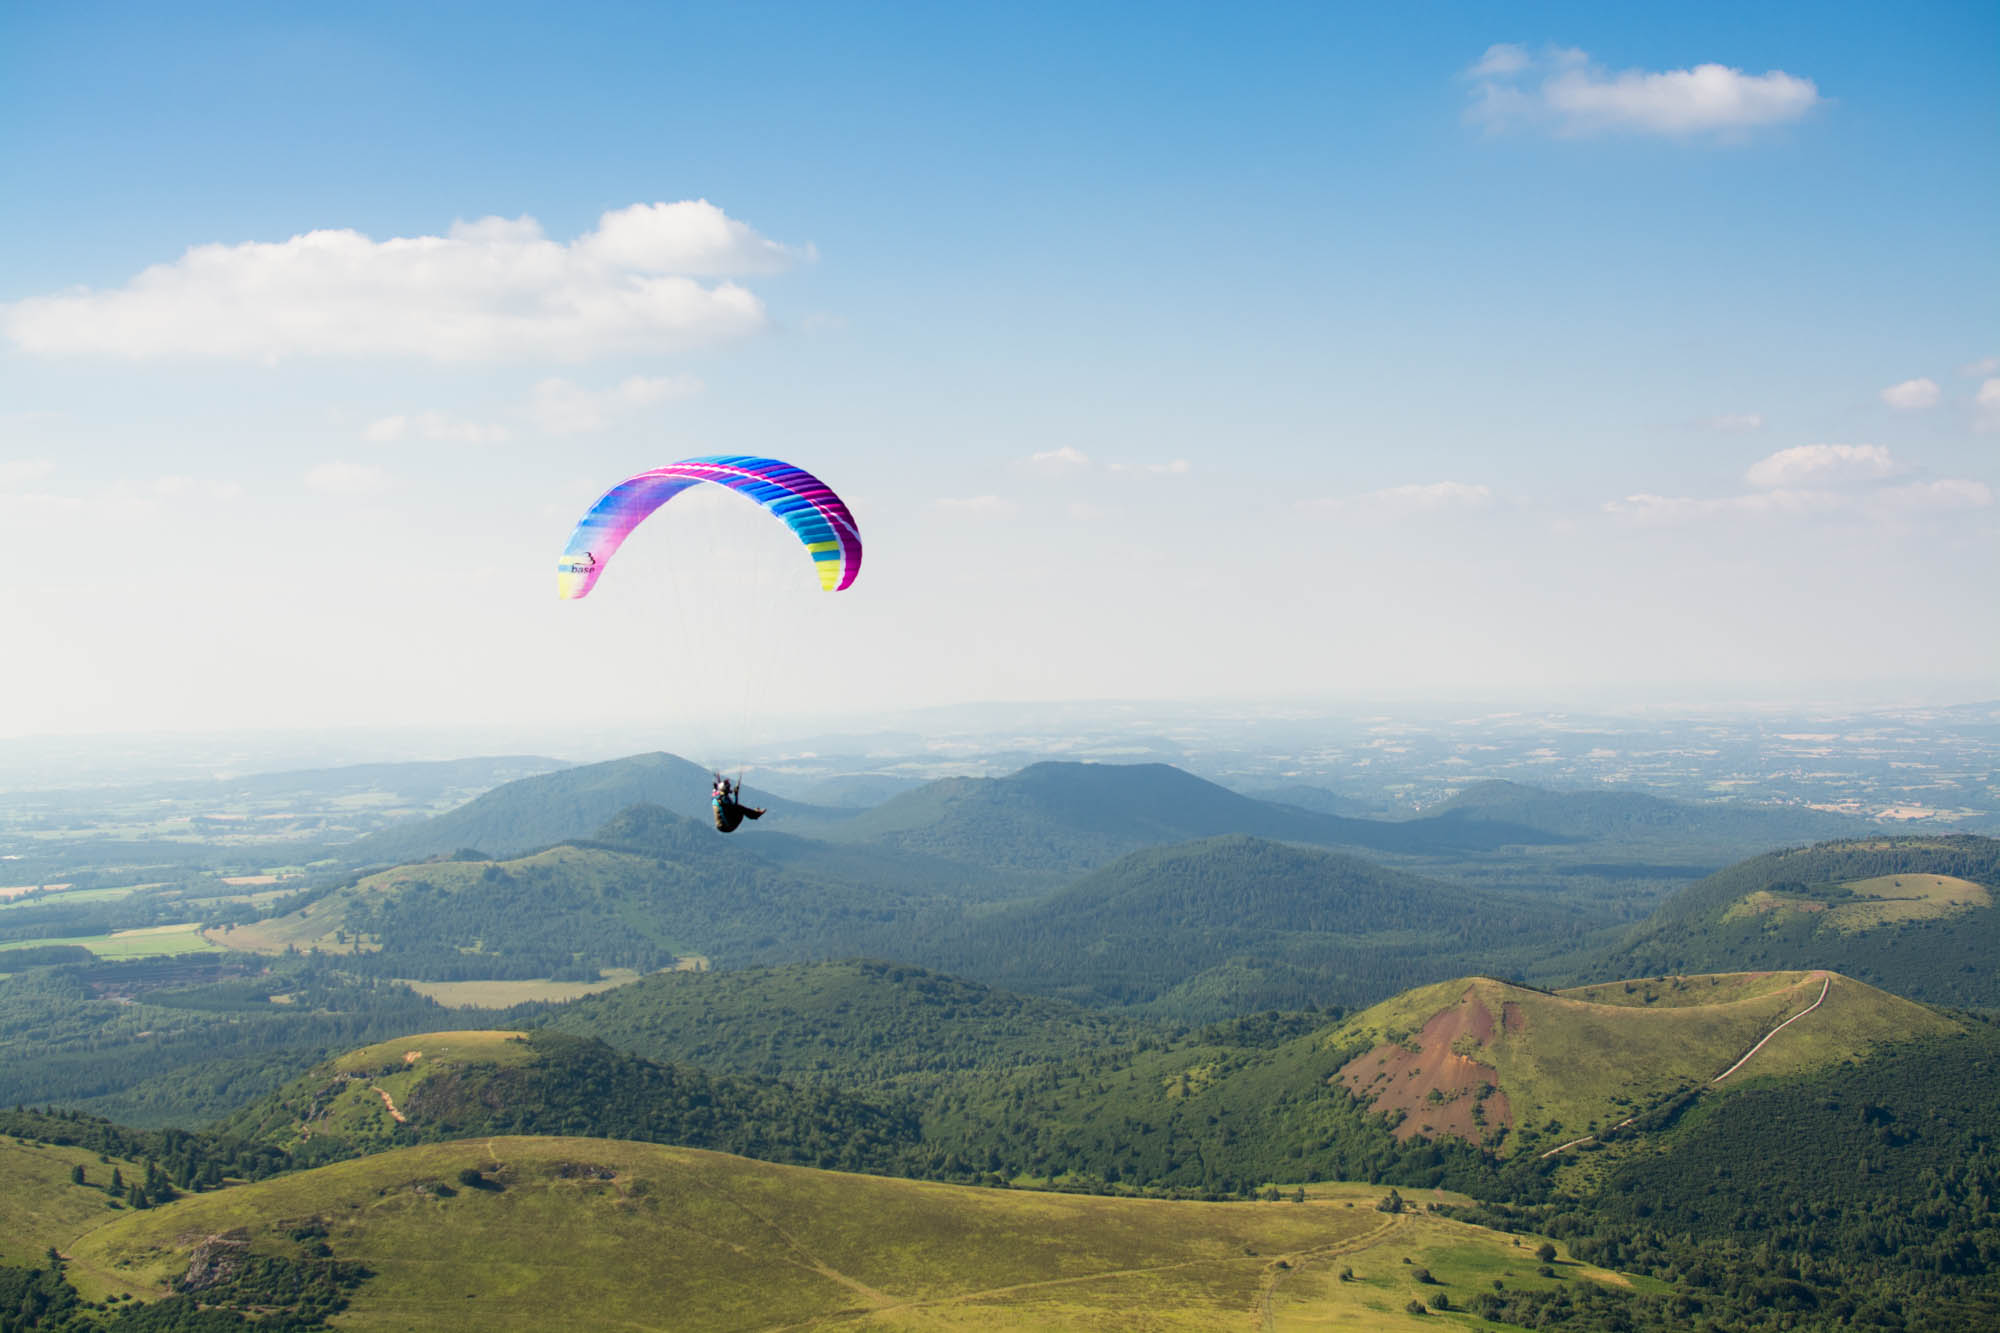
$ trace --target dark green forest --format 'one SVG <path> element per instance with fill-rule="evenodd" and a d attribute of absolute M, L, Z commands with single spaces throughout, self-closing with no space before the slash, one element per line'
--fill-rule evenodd
<path fill-rule="evenodd" d="M 2000 890 L 2000 839 L 1962 836 L 1836 843 L 1760 856 L 1722 870 L 1674 896 L 1590 970 L 1599 979 L 1676 972 L 1732 971 L 1791 967 L 1805 959 L 1907 997 L 1940 1004 L 2000 1008 L 2000 906 L 1975 907 L 1951 917 L 1879 925 L 1861 932 L 1829 928 L 1813 913 L 1748 914 L 1724 921 L 1729 907 L 1757 890 L 1802 894 L 1837 903 L 1847 896 L 1841 883 L 1897 873 L 1954 876 Z"/>

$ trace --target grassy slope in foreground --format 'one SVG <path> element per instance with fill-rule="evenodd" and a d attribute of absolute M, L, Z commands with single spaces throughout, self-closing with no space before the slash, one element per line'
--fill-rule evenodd
<path fill-rule="evenodd" d="M 113 1206 L 105 1190 L 115 1167 L 128 1181 L 144 1180 L 145 1168 L 123 1157 L 101 1161 L 99 1153 L 84 1148 L 34 1144 L 12 1136 L 0 1136 L 0 1265 L 39 1265 L 46 1248 L 60 1245 L 104 1219 Z M 79 1165 L 85 1169 L 86 1184 L 73 1184 L 72 1171 Z"/>
<path fill-rule="evenodd" d="M 1374 1187 L 1320 1187 L 1306 1203 L 1207 1204 L 986 1190 L 792 1168 L 693 1150 L 592 1139 L 501 1138 L 398 1150 L 123 1216 L 72 1243 L 70 1277 L 88 1298 L 123 1290 L 162 1296 L 200 1238 L 241 1228 L 255 1252 L 296 1254 L 288 1233 L 304 1219 L 323 1218 L 334 1255 L 373 1270 L 337 1323 L 344 1329 L 544 1329 L 572 1324 L 586 1310 L 591 1327 L 741 1329 L 792 1327 L 1205 1329 L 1252 1324 L 1268 1309 L 1272 1327 L 1426 1328 L 1436 1317 L 1405 1315 L 1405 1303 L 1444 1291 L 1459 1305 L 1496 1277 L 1523 1288 L 1553 1284 L 1535 1276 L 1532 1243 L 1421 1213 L 1380 1214 Z M 1563 1275 L 1627 1285 L 1621 1276 L 1566 1263 Z M 481 1169 L 485 1187 L 458 1188 L 460 1171 Z M 1425 1266 L 1441 1283 L 1421 1286 L 1411 1274 Z M 1338 1268 L 1352 1267 L 1357 1281 L 1338 1282 Z"/>
<path fill-rule="evenodd" d="M 1400 1133 L 1433 1137 L 1448 1133 L 1455 1113 L 1483 1080 L 1499 1090 L 1514 1130 L 1506 1145 L 1513 1151 L 1550 1147 L 1566 1138 L 1609 1127 L 1631 1114 L 1720 1075 L 1778 1024 L 1803 1011 L 1825 992 L 1825 1003 L 1775 1036 L 1736 1077 L 1792 1075 L 1855 1058 L 1884 1043 L 1957 1031 L 1959 1026 L 1929 1010 L 1837 974 L 1822 971 L 1640 980 L 1552 995 L 1485 978 L 1468 978 L 1410 991 L 1358 1015 L 1329 1034 L 1328 1045 L 1375 1043 L 1374 1048 L 1347 1066 L 1350 1084 L 1367 1092 L 1376 1072 L 1389 1070 L 1411 1046 L 1424 1047 L 1420 1069 L 1380 1088 L 1379 1108 L 1407 1110 Z M 1502 1115 L 1499 1102 L 1491 1100 L 1483 1116 L 1491 1125 Z M 1460 1067 L 1467 1060 L 1485 1071 L 1468 1079 Z"/>

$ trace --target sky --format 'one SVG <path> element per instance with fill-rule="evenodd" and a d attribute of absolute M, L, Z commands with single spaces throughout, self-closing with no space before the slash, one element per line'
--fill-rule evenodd
<path fill-rule="evenodd" d="M 420 725 L 556 728 L 764 713 L 823 717 L 986 700 L 1428 697 L 1973 699 L 2000 695 L 2000 12 L 1991 5 L 1342 5 L 488 4 L 19 4 L 0 9 L 0 550 L 0 735 Z M 806 466 L 847 498 L 868 550 L 855 587 L 825 595 L 783 531 L 741 502 L 662 509 L 581 602 L 557 599 L 553 567 L 577 518 L 612 483 L 678 457 L 765 454 Z"/>

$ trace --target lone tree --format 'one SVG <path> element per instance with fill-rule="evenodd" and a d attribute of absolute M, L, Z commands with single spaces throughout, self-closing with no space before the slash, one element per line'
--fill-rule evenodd
<path fill-rule="evenodd" d="M 1546 1264 L 1553 1263 L 1557 1257 L 1557 1250 L 1551 1243 L 1545 1242 L 1535 1250 L 1537 1259 Z"/>
<path fill-rule="evenodd" d="M 1405 1205 L 1397 1190 L 1392 1187 L 1387 1196 L 1377 1204 L 1377 1210 L 1393 1214 L 1403 1213 Z"/>

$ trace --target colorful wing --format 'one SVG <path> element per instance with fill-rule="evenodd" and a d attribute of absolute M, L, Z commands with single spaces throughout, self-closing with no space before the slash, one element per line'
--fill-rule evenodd
<path fill-rule="evenodd" d="M 613 487 L 582 517 L 559 562 L 559 595 L 567 600 L 586 596 L 625 537 L 661 505 L 690 486 L 712 481 L 746 495 L 783 520 L 806 547 L 826 591 L 842 590 L 852 585 L 861 565 L 862 545 L 853 516 L 839 496 L 809 472 L 778 460 L 751 456 L 712 456 L 688 459 L 636 475 Z"/>

